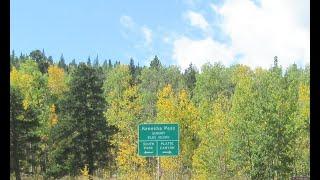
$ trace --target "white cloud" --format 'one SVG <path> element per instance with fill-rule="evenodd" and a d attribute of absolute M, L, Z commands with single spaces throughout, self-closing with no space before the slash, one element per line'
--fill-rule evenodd
<path fill-rule="evenodd" d="M 152 30 L 146 26 L 142 26 L 134 22 L 134 21 L 131 17 L 126 15 L 122 15 L 120 18 L 120 22 L 123 27 L 125 27 L 123 31 L 121 31 L 122 36 L 127 39 L 131 39 L 135 42 L 139 41 L 132 46 L 139 49 L 141 48 L 145 48 L 147 47 L 150 51 L 152 40 Z M 140 40 L 141 38 L 141 42 Z"/>
<path fill-rule="evenodd" d="M 144 36 L 145 41 L 145 45 L 147 45 L 147 46 L 151 44 L 152 40 L 152 33 L 151 29 L 150 29 L 145 26 L 144 25 L 141 29 L 142 32 Z"/>
<path fill-rule="evenodd" d="M 218 59 L 227 64 L 231 63 L 237 53 L 242 55 L 237 62 L 254 67 L 260 66 L 268 69 L 273 63 L 273 57 L 278 55 L 279 64 L 285 67 L 293 63 L 302 60 L 303 65 L 309 63 L 310 59 L 310 25 L 309 21 L 310 3 L 308 0 L 261 0 L 259 7 L 250 0 L 227 0 L 224 4 L 217 6 L 211 3 L 211 8 L 217 14 L 221 16 L 219 22 L 215 22 L 226 35 L 230 37 L 231 43 L 229 47 L 216 41 L 209 35 L 204 39 L 200 40 L 192 40 L 186 37 L 176 39 L 174 43 L 173 58 L 183 67 L 191 61 L 199 67 L 208 60 L 212 62 Z M 210 24 L 201 16 L 193 15 L 190 16 L 191 25 L 197 26 L 202 29 L 206 29 Z"/>
<path fill-rule="evenodd" d="M 198 67 L 200 67 L 207 62 L 217 61 L 223 62 L 228 66 L 231 62 L 233 58 L 233 52 L 225 45 L 217 42 L 210 38 L 208 38 L 201 40 L 192 40 L 184 36 L 174 41 L 173 59 L 176 59 L 178 64 L 179 64 L 182 69 L 186 69 L 191 62 L 197 66 Z"/>
<path fill-rule="evenodd" d="M 135 24 L 133 20 L 130 16 L 124 15 L 120 17 L 120 22 L 124 27 L 129 28 L 130 28 L 130 29 L 134 27 Z"/>
<path fill-rule="evenodd" d="M 205 18 L 200 14 L 192 11 L 188 11 L 186 15 L 187 15 L 188 20 L 190 21 L 190 25 L 197 27 L 205 31 L 209 28 L 209 25 Z"/>
<path fill-rule="evenodd" d="M 300 59 L 304 59 L 304 63 L 309 62 L 309 44 L 310 40 L 309 35 L 309 27 L 301 25 L 307 18 L 308 14 L 308 10 L 298 9 L 299 6 L 303 7 L 306 1 L 296 0 L 283 0 L 279 1 L 275 0 L 261 0 L 261 7 L 256 6 L 252 1 L 246 0 L 228 0 L 218 11 L 223 18 L 222 25 L 222 29 L 231 37 L 233 51 L 244 54 L 244 57 L 239 61 L 254 67 L 259 66 L 266 67 L 266 68 L 271 66 L 274 56 L 278 56 L 280 64 L 285 67 Z"/>

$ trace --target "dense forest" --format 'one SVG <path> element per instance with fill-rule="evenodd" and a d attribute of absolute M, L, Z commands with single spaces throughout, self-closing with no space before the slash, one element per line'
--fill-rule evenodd
<path fill-rule="evenodd" d="M 129 64 L 122 64 L 118 61 L 105 60 L 102 65 L 97 57 L 91 61 L 90 57 L 84 62 L 77 63 L 73 60 L 67 65 L 62 54 L 60 60 L 55 60 L 40 50 L 35 50 L 28 55 L 11 53 L 10 64 L 10 168 L 11 178 L 19 180 L 29 176 L 35 179 L 59 179 L 65 177 L 79 177 L 109 179 L 155 179 L 157 162 L 156 158 L 148 158 L 137 156 L 137 125 L 146 122 L 174 122 L 180 124 L 180 156 L 161 158 L 161 179 L 288 179 L 294 176 L 309 175 L 310 169 L 309 137 L 310 119 L 310 69 L 308 65 L 302 68 L 294 64 L 285 69 L 279 66 L 277 56 L 269 61 L 274 64 L 267 69 L 259 68 L 252 69 L 248 66 L 237 64 L 227 67 L 219 63 L 205 64 L 199 70 L 192 64 L 183 72 L 178 66 L 164 66 L 156 55 L 149 66 L 138 66 L 131 58 Z"/>

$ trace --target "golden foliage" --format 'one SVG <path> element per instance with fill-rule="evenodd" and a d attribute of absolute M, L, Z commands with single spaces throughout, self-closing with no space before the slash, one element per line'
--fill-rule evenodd
<path fill-rule="evenodd" d="M 58 117 L 56 113 L 56 108 L 54 104 L 52 104 L 52 106 L 50 108 L 50 125 L 52 126 L 56 125 L 58 121 Z"/>
<path fill-rule="evenodd" d="M 298 101 L 300 105 L 301 109 L 300 107 L 300 112 L 302 116 L 302 117 L 307 118 L 311 117 L 310 116 L 310 86 L 302 84 L 299 88 L 299 97 Z"/>
<path fill-rule="evenodd" d="M 111 107 L 104 113 L 109 123 L 110 124 L 116 126 L 120 131 L 112 137 L 111 143 L 117 147 L 115 160 L 118 168 L 119 172 L 120 179 L 152 179 L 146 170 L 147 163 L 146 159 L 138 156 L 137 153 L 137 135 L 136 128 L 139 123 L 139 119 L 141 111 L 140 97 L 138 93 L 138 88 L 135 86 L 130 86 L 129 82 L 130 78 L 128 68 L 125 66 L 119 66 L 114 70 L 114 74 L 118 74 L 120 76 L 113 76 L 106 82 L 105 87 L 108 93 L 106 98 Z M 119 85 L 116 86 L 112 83 L 116 83 Z"/>
<path fill-rule="evenodd" d="M 65 73 L 63 69 L 58 67 L 57 65 L 50 65 L 48 69 L 48 87 L 51 93 L 55 95 L 60 95 L 68 90 L 68 87 L 66 83 L 66 77 Z"/>
<path fill-rule="evenodd" d="M 212 104 L 212 114 L 208 116 L 208 118 L 203 120 L 202 127 L 204 127 L 198 130 L 198 135 L 201 141 L 192 158 L 193 159 L 192 163 L 194 172 L 194 176 L 198 179 L 206 179 L 213 176 L 218 179 L 225 179 L 227 170 L 230 164 L 230 150 L 229 146 L 230 130 L 230 121 L 228 115 L 230 105 L 228 99 L 223 96 L 219 96 L 217 100 Z"/>
<path fill-rule="evenodd" d="M 32 75 L 19 71 L 14 67 L 13 67 L 10 73 L 10 85 L 11 85 L 20 89 L 24 96 L 23 103 L 23 107 L 25 110 L 29 107 L 32 97 L 30 91 L 31 91 L 34 79 Z"/>
<path fill-rule="evenodd" d="M 89 176 L 89 169 L 86 164 L 83 169 L 80 169 L 81 175 L 85 177 L 85 179 L 90 179 Z"/>
<path fill-rule="evenodd" d="M 199 118 L 198 112 L 196 108 L 190 100 L 186 90 L 182 90 L 176 94 L 173 91 L 172 86 L 169 84 L 158 93 L 157 110 L 157 120 L 160 122 L 171 122 L 178 123 L 180 128 L 180 137 L 184 137 L 180 139 L 180 155 L 177 157 L 169 157 L 161 159 L 161 167 L 166 175 L 171 175 L 170 177 L 172 178 L 183 174 L 182 170 L 185 167 L 191 168 L 192 161 L 191 157 L 195 148 L 195 141 L 194 137 L 196 124 Z"/>
<path fill-rule="evenodd" d="M 119 144 L 119 146 L 118 155 L 116 159 L 118 164 L 124 171 L 129 172 L 133 171 L 137 169 L 137 167 L 142 167 L 146 165 L 146 159 L 144 158 L 139 157 L 136 152 L 137 146 L 136 144 L 131 142 L 129 140 L 127 141 L 123 141 L 123 143 Z"/>

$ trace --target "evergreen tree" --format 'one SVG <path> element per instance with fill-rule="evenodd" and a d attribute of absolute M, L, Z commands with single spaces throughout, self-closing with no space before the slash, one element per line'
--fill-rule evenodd
<path fill-rule="evenodd" d="M 135 67 L 133 58 L 130 58 L 130 62 L 129 66 L 130 74 L 133 75 L 134 75 L 135 71 Z"/>
<path fill-rule="evenodd" d="M 20 53 L 19 60 L 23 62 L 26 58 L 26 56 L 24 54 Z"/>
<path fill-rule="evenodd" d="M 114 68 L 118 66 L 119 64 L 120 66 L 120 61 L 117 61 L 116 59 L 114 66 Z"/>
<path fill-rule="evenodd" d="M 112 68 L 112 63 L 110 58 L 108 62 L 108 67 L 111 68 Z"/>
<path fill-rule="evenodd" d="M 133 85 L 135 83 L 136 77 L 135 71 L 136 69 L 134 63 L 134 61 L 131 57 L 130 60 L 129 68 L 132 79 L 130 83 L 131 84 Z"/>
<path fill-rule="evenodd" d="M 106 165 L 107 161 L 109 147 L 108 140 L 111 132 L 109 127 L 106 124 L 103 113 L 105 109 L 105 104 L 102 87 L 103 83 L 102 73 L 101 69 L 97 69 L 84 64 L 85 63 L 80 63 L 72 76 L 70 84 L 70 89 L 66 96 L 65 100 L 61 102 L 60 116 L 63 120 L 59 121 L 53 129 L 51 143 L 53 143 L 56 148 L 52 150 L 50 168 L 47 175 L 51 175 L 57 178 L 67 174 L 77 175 L 84 166 L 88 165 L 90 176 L 99 167 L 103 167 Z"/>
<path fill-rule="evenodd" d="M 188 68 L 186 69 L 184 73 L 184 77 L 186 85 L 187 88 L 191 95 L 192 98 L 193 92 L 194 87 L 195 89 L 196 81 L 196 77 L 197 71 L 195 67 L 192 63 L 190 63 Z"/>
<path fill-rule="evenodd" d="M 74 58 L 69 65 L 69 66 L 76 67 L 77 65 L 76 61 L 75 60 Z"/>
<path fill-rule="evenodd" d="M 30 58 L 36 61 L 40 70 L 42 73 L 46 73 L 49 66 L 49 64 L 47 58 L 44 53 L 44 49 L 42 52 L 39 50 L 35 50 L 30 53 Z"/>
<path fill-rule="evenodd" d="M 160 61 L 156 55 L 153 60 L 152 60 L 150 64 L 150 68 L 158 70 L 162 67 L 160 66 L 162 66 Z"/>
<path fill-rule="evenodd" d="M 53 65 L 53 60 L 52 56 L 49 56 L 48 59 L 49 65 Z"/>
<path fill-rule="evenodd" d="M 91 66 L 91 60 L 90 55 L 87 60 L 87 65 L 90 66 Z"/>
<path fill-rule="evenodd" d="M 15 56 L 15 52 L 16 51 L 12 50 L 11 58 L 13 59 Z"/>
<path fill-rule="evenodd" d="M 99 60 L 98 55 L 97 55 L 94 62 L 94 67 L 99 67 Z"/>
<path fill-rule="evenodd" d="M 16 66 L 15 55 L 15 51 L 13 50 L 12 49 L 12 53 L 10 57 L 10 69 L 11 71 L 12 66 Z"/>
<path fill-rule="evenodd" d="M 21 150 L 18 146 L 22 143 L 20 142 L 19 141 L 19 136 L 21 136 L 21 125 L 18 127 L 21 122 L 22 124 L 21 117 L 19 118 L 23 112 L 22 97 L 16 89 L 12 87 L 10 87 L 10 164 L 15 174 L 16 180 L 20 180 L 21 179 L 20 174 L 20 166 L 19 161 L 22 157 L 21 156 L 21 152 L 18 151 Z"/>
<path fill-rule="evenodd" d="M 15 86 L 10 86 L 10 161 L 12 164 L 12 169 L 15 173 L 16 180 L 21 180 L 20 173 L 21 170 L 20 163 L 21 160 L 26 159 L 32 164 L 34 164 L 33 159 L 29 159 L 28 157 L 31 153 L 32 157 L 35 150 L 36 144 L 39 140 L 38 136 L 36 135 L 35 131 L 39 124 L 34 111 L 34 108 L 30 107 L 26 109 L 23 106 L 23 97 L 19 90 Z"/>
<path fill-rule="evenodd" d="M 278 57 L 276 55 L 274 58 L 274 67 L 278 67 Z"/>
<path fill-rule="evenodd" d="M 135 68 L 135 75 L 137 84 L 141 83 L 141 81 L 139 79 L 140 74 L 141 76 L 142 67 L 139 66 L 139 61 L 137 65 Z"/>
<path fill-rule="evenodd" d="M 108 61 L 105 59 L 102 66 L 103 66 L 104 69 L 107 69 L 108 67 Z"/>
<path fill-rule="evenodd" d="M 60 58 L 60 62 L 59 60 L 58 65 L 59 67 L 65 69 L 63 70 L 67 70 L 67 65 L 65 64 L 65 60 L 63 54 L 62 54 Z"/>
<path fill-rule="evenodd" d="M 45 57 L 43 53 L 39 50 L 35 50 L 31 52 L 29 56 L 31 56 L 29 57 L 37 62 L 37 63 L 45 59 Z"/>

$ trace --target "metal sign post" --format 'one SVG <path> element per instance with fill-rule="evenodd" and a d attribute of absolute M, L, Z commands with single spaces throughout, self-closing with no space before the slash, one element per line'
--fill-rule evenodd
<path fill-rule="evenodd" d="M 157 160 L 157 180 L 160 180 L 160 157 L 158 157 Z"/>

